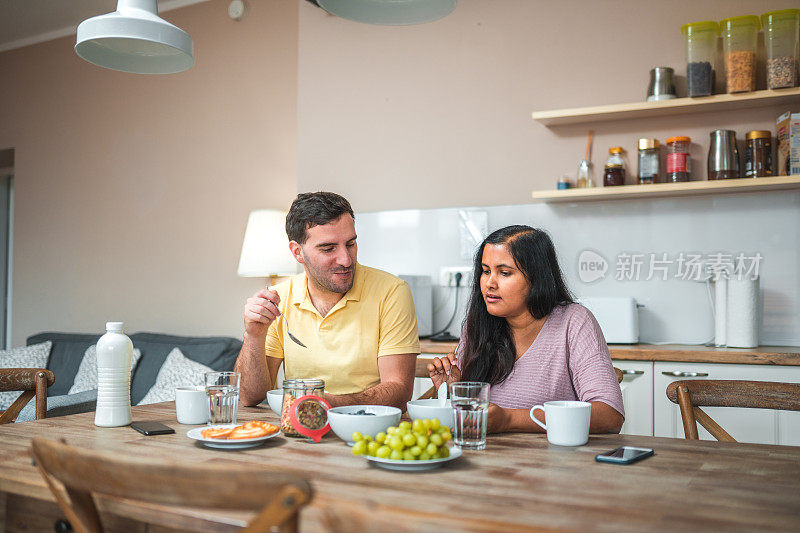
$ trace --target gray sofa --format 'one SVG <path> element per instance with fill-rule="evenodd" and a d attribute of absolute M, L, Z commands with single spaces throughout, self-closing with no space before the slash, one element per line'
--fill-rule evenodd
<path fill-rule="evenodd" d="M 175 348 L 179 348 L 185 357 L 219 371 L 231 371 L 242 345 L 241 340 L 230 337 L 194 337 L 141 332 L 129 335 L 135 348 L 141 350 L 141 356 L 132 376 L 131 385 L 131 404 L 135 405 L 141 401 L 156 381 L 157 376 L 169 353 Z M 101 337 L 96 334 L 45 332 L 28 337 L 26 344 L 30 345 L 49 341 L 53 342 L 47 366 L 55 375 L 55 382 L 48 390 L 48 402 L 47 417 L 60 416 L 94 410 L 98 391 L 94 390 L 68 395 L 86 350 Z M 16 422 L 34 420 L 34 402 L 30 402 L 20 413 Z"/>

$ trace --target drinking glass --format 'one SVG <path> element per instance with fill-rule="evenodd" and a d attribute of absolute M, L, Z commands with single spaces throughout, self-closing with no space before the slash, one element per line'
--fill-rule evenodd
<path fill-rule="evenodd" d="M 483 382 L 455 382 L 450 385 L 450 393 L 451 403 L 454 410 L 454 444 L 465 449 L 480 450 L 486 447 L 487 420 L 490 384 Z"/>
<path fill-rule="evenodd" d="M 240 382 L 241 374 L 238 372 L 207 372 L 205 375 L 205 390 L 209 400 L 209 424 L 235 424 L 237 415 Z"/>

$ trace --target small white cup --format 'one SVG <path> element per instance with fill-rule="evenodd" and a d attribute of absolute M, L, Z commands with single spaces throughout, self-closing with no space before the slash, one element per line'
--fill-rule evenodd
<path fill-rule="evenodd" d="M 191 387 L 177 387 L 175 393 L 175 402 L 177 419 L 180 424 L 195 425 L 204 424 L 208 422 L 209 416 L 209 400 L 204 387 Z"/>
<path fill-rule="evenodd" d="M 547 431 L 547 438 L 551 444 L 563 446 L 579 446 L 588 443 L 591 408 L 591 404 L 587 402 L 575 401 L 550 401 L 540 405 L 534 406 L 530 411 L 530 416 L 533 421 Z M 545 415 L 546 425 L 534 417 L 534 412 L 538 409 L 544 411 Z"/>

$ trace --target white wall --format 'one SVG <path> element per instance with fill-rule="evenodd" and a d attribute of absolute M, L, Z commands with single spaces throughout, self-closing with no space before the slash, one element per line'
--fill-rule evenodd
<path fill-rule="evenodd" d="M 713 339 L 713 322 L 705 284 L 675 279 L 677 264 L 668 265 L 668 280 L 646 279 L 650 253 L 668 253 L 667 259 L 675 260 L 680 252 L 710 254 L 722 252 L 750 256 L 758 252 L 763 256 L 759 270 L 763 304 L 762 345 L 800 345 L 800 192 L 777 192 L 666 199 L 558 204 L 535 204 L 470 208 L 488 211 L 489 231 L 511 224 L 526 224 L 548 230 L 553 239 L 566 280 L 576 296 L 630 296 L 646 306 L 640 312 L 640 338 L 644 342 L 702 343 Z M 359 244 L 359 262 L 398 274 L 425 274 L 437 279 L 440 267 L 471 264 L 461 258 L 457 208 L 358 213 L 356 219 Z M 610 269 L 603 280 L 585 284 L 578 278 L 577 257 L 585 248 L 597 251 L 609 262 Z M 620 252 L 646 254 L 640 281 L 617 281 L 614 266 Z M 434 295 L 434 326 L 443 328 L 452 310 L 452 289 L 437 289 Z M 463 300 L 458 317 L 450 331 L 458 336 L 463 315 Z"/>
<path fill-rule="evenodd" d="M 226 0 L 213 0 L 164 13 L 165 18 L 187 31 L 194 39 L 196 64 L 186 72 L 165 76 L 134 75 L 101 68 L 81 60 L 74 52 L 74 36 L 0 53 L 0 150 L 14 148 L 15 194 L 13 304 L 13 345 L 23 344 L 27 336 L 43 330 L 101 332 L 107 320 L 123 320 L 127 331 L 151 331 L 192 335 L 242 335 L 242 304 L 265 280 L 237 278 L 236 269 L 249 211 L 260 208 L 287 208 L 296 193 L 297 151 L 296 86 L 297 72 L 297 2 L 251 2 L 247 16 L 239 22 L 229 19 Z"/>

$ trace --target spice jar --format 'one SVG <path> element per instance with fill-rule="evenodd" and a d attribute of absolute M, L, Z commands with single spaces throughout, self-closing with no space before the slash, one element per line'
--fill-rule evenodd
<path fill-rule="evenodd" d="M 656 139 L 648 139 L 644 138 L 638 140 L 638 173 L 637 175 L 639 184 L 650 184 L 658 182 L 659 165 L 658 142 Z"/>
<path fill-rule="evenodd" d="M 759 18 L 755 16 L 740 16 L 725 19 L 720 23 L 722 32 L 726 74 L 726 88 L 728 93 L 751 91 L 755 90 L 756 57 L 757 40 L 760 26 Z"/>
<path fill-rule="evenodd" d="M 608 150 L 610 155 L 606 163 L 603 178 L 604 186 L 620 186 L 624 185 L 625 179 L 625 174 L 624 163 L 621 155 L 624 151 L 622 147 L 612 147 Z"/>
<path fill-rule="evenodd" d="M 772 139 L 770 131 L 763 130 L 749 131 L 746 135 L 745 170 L 745 177 L 764 177 L 773 175 L 772 156 Z"/>
<path fill-rule="evenodd" d="M 283 404 L 281 418 L 281 429 L 284 435 L 294 437 L 304 437 L 293 425 L 291 419 L 291 408 L 295 400 L 308 395 L 312 395 L 322 397 L 324 393 L 324 380 L 320 379 L 287 379 L 283 381 Z"/>
<path fill-rule="evenodd" d="M 667 138 L 666 173 L 666 182 L 686 182 L 690 180 L 691 170 L 691 161 L 689 155 L 689 148 L 691 141 L 690 137 L 680 136 Z"/>
<path fill-rule="evenodd" d="M 720 32 L 718 23 L 714 21 L 705 21 L 686 24 L 680 28 L 685 40 L 687 68 L 687 95 L 691 97 L 712 95 L 715 83 L 715 68 L 717 49 L 717 42 Z"/>
<path fill-rule="evenodd" d="M 761 22 L 764 29 L 766 54 L 767 58 L 767 83 L 769 89 L 793 87 L 798 85 L 798 44 L 800 40 L 800 9 L 786 9 L 766 13 L 761 16 Z"/>

